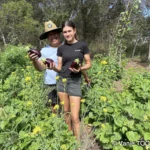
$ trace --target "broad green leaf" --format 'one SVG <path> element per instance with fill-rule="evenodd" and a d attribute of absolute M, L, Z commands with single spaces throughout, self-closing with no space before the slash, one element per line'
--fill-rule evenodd
<path fill-rule="evenodd" d="M 0 128 L 3 130 L 8 123 L 8 121 L 1 121 L 0 124 Z"/>
<path fill-rule="evenodd" d="M 124 124 L 122 118 L 121 120 L 121 116 L 116 117 L 118 118 L 114 118 L 114 121 L 117 126 L 122 127 L 123 125 Z"/>
<path fill-rule="evenodd" d="M 149 132 L 145 132 L 147 133 L 144 133 L 144 140 L 150 140 L 150 133 Z"/>
<path fill-rule="evenodd" d="M 0 107 L 0 118 L 2 118 L 5 114 L 4 109 Z"/>
<path fill-rule="evenodd" d="M 129 130 L 126 134 L 126 135 L 130 142 L 131 141 L 138 141 L 139 140 L 141 136 L 136 132 L 130 131 Z"/>
<path fill-rule="evenodd" d="M 124 133 L 128 130 L 127 127 L 123 126 L 122 129 L 123 134 Z"/>
<path fill-rule="evenodd" d="M 127 126 L 131 129 L 135 129 L 134 124 L 134 120 L 128 120 L 127 122 Z"/>
<path fill-rule="evenodd" d="M 145 132 L 143 126 L 140 124 L 135 124 L 135 128 L 137 129 L 139 133 L 143 135 Z"/>
<path fill-rule="evenodd" d="M 36 142 L 32 142 L 31 147 L 30 145 L 29 150 L 35 150 L 39 149 L 39 147 L 40 143 Z"/>
<path fill-rule="evenodd" d="M 94 127 L 95 126 L 99 126 L 100 124 L 100 122 L 93 122 Z"/>
<path fill-rule="evenodd" d="M 110 140 L 108 136 L 104 136 L 106 135 L 104 133 L 100 135 L 100 141 L 104 143 L 109 143 L 109 139 Z"/>
<path fill-rule="evenodd" d="M 113 134 L 115 135 L 111 136 L 111 141 L 113 144 L 114 141 L 118 141 L 122 138 L 119 132 L 114 132 Z"/>
<path fill-rule="evenodd" d="M 107 109 L 109 113 L 112 113 L 114 111 L 113 107 L 109 107 L 108 105 Z"/>
<path fill-rule="evenodd" d="M 112 149 L 112 144 L 110 143 L 104 143 L 103 145 L 103 149 Z"/>
<path fill-rule="evenodd" d="M 24 120 L 22 119 L 24 118 L 19 117 L 16 119 L 16 123 L 17 125 Z"/>
<path fill-rule="evenodd" d="M 146 129 L 150 129 L 150 122 L 143 122 L 145 130 Z"/>
<path fill-rule="evenodd" d="M 26 132 L 22 131 L 20 131 L 19 134 L 19 138 L 24 138 L 28 136 L 28 134 Z"/>
<path fill-rule="evenodd" d="M 94 117 L 93 112 L 90 112 L 89 115 L 90 118 L 93 118 Z"/>
<path fill-rule="evenodd" d="M 133 145 L 133 150 L 143 150 L 143 147 L 137 145 Z"/>

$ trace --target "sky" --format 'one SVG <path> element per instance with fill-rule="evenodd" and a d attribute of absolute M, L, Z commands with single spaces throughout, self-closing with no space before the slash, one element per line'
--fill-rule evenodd
<path fill-rule="evenodd" d="M 150 0 L 142 0 L 141 7 L 143 11 L 143 15 L 146 17 L 150 17 Z"/>

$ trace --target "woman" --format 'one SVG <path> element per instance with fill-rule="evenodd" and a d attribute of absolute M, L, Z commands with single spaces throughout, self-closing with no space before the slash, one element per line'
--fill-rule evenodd
<path fill-rule="evenodd" d="M 62 24 L 62 29 L 63 35 L 65 39 L 65 43 L 59 47 L 58 48 L 57 54 L 58 58 L 58 67 L 54 66 L 51 68 L 58 72 L 59 76 L 59 79 L 57 83 L 58 96 L 59 96 L 61 102 L 64 102 L 64 112 L 65 120 L 68 125 L 69 130 L 73 130 L 75 137 L 76 135 L 77 140 L 79 140 L 80 122 L 79 117 L 80 105 L 81 95 L 82 97 L 80 83 L 81 85 L 81 72 L 83 72 L 91 67 L 91 62 L 90 57 L 89 50 L 86 43 L 81 41 L 78 41 L 76 34 L 76 29 L 75 24 L 71 21 L 67 21 Z M 79 68 L 75 69 L 70 67 L 72 63 L 75 59 L 79 59 L 80 63 L 81 64 Z M 86 65 L 82 65 L 84 59 Z"/>

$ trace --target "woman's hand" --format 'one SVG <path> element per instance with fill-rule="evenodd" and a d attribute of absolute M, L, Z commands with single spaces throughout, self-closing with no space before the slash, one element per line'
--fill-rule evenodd
<path fill-rule="evenodd" d="M 80 64 L 78 69 L 73 68 L 69 68 L 72 72 L 77 73 L 79 73 L 81 70 L 81 64 Z"/>

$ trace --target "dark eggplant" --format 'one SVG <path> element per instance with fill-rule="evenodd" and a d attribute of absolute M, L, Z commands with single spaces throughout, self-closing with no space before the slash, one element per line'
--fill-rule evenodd
<path fill-rule="evenodd" d="M 37 50 L 34 49 L 30 49 L 28 52 L 28 53 L 33 54 L 33 53 L 39 57 L 41 57 L 41 52 Z"/>
<path fill-rule="evenodd" d="M 80 64 L 80 60 L 78 58 L 74 60 L 74 63 L 73 61 L 70 67 L 72 68 L 79 69 L 80 65 L 78 64 Z"/>
<path fill-rule="evenodd" d="M 49 67 L 50 67 L 50 64 L 54 62 L 52 59 L 48 58 L 44 59 L 42 59 L 43 63 Z"/>

